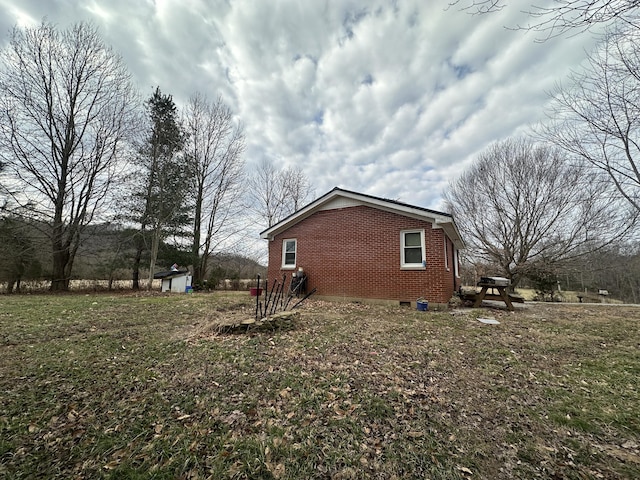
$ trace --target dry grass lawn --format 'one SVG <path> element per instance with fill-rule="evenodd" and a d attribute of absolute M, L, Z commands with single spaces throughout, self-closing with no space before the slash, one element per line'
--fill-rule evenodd
<path fill-rule="evenodd" d="M 214 327 L 221 319 L 253 316 L 252 298 L 245 294 L 142 295 L 45 295 L 3 296 L 0 317 L 0 477 L 6 478 L 359 479 L 512 479 L 613 479 L 640 478 L 640 308 L 596 305 L 535 304 L 511 312 L 490 309 L 418 312 L 407 308 L 307 301 L 298 318 L 289 328 L 256 330 L 237 334 L 219 334 Z M 485 325 L 478 318 L 494 317 L 500 325 Z"/>

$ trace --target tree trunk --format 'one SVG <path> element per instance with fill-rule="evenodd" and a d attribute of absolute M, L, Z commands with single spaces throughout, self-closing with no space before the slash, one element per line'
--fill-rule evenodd
<path fill-rule="evenodd" d="M 208 259 L 208 255 L 206 254 L 202 256 L 202 257 L 199 264 L 199 268 L 203 283 L 206 279 L 205 277 L 207 272 Z"/>
<path fill-rule="evenodd" d="M 631 293 L 632 301 L 634 304 L 639 302 L 637 300 L 636 290 L 634 286 L 633 279 L 630 277 L 628 277 L 628 281 Z"/>
<path fill-rule="evenodd" d="M 67 275 L 67 265 L 69 258 L 69 251 L 67 246 L 67 248 L 60 246 L 57 249 L 54 244 L 53 261 L 52 278 L 50 290 L 53 292 L 64 291 L 68 291 L 70 279 Z"/>
<path fill-rule="evenodd" d="M 137 290 L 139 290 L 139 267 L 140 259 L 138 255 L 135 261 L 134 259 L 134 265 L 132 273 L 132 289 Z"/>
<path fill-rule="evenodd" d="M 159 248 L 160 238 L 160 229 L 158 226 L 153 232 L 151 249 L 150 256 L 150 267 L 148 283 L 147 289 L 151 291 L 153 282 L 154 276 L 155 265 Z"/>
<path fill-rule="evenodd" d="M 506 275 L 505 275 L 509 280 L 510 284 L 507 288 L 507 292 L 511 293 L 515 293 L 516 289 L 520 282 L 522 278 L 522 276 L 509 270 L 507 267 L 505 270 Z"/>
<path fill-rule="evenodd" d="M 204 272 L 202 271 L 200 259 L 200 246 L 201 230 L 202 212 L 203 188 L 200 184 L 196 195 L 194 218 L 194 226 L 192 250 L 192 263 L 194 271 L 193 274 L 193 279 L 195 283 L 201 285 L 204 279 Z"/>
<path fill-rule="evenodd" d="M 139 280 L 139 273 L 142 254 L 144 247 L 144 242 L 141 238 L 137 243 L 135 256 L 134 257 L 132 268 L 132 287 L 135 291 L 140 289 Z"/>
<path fill-rule="evenodd" d="M 67 242 L 63 241 L 64 232 L 61 221 L 54 221 L 52 240 L 53 263 L 52 272 L 52 277 L 50 289 L 52 292 L 61 291 L 68 291 L 69 287 L 68 265 L 70 258 L 70 247 Z"/>

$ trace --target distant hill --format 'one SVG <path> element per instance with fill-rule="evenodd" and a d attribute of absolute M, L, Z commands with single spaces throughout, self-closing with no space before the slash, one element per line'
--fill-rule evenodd
<path fill-rule="evenodd" d="M 259 274 L 264 277 L 266 274 L 266 266 L 262 265 L 254 260 L 237 254 L 225 253 L 220 253 L 211 257 L 209 261 L 210 269 L 208 278 L 229 279 L 249 279 L 254 278 Z"/>
<path fill-rule="evenodd" d="M 128 280 L 132 278 L 132 269 L 137 231 L 118 224 L 103 223 L 87 226 L 83 238 L 75 259 L 72 275 L 73 279 L 86 280 L 105 280 L 109 281 Z M 15 278 L 14 270 L 20 269 L 19 279 L 23 281 L 37 281 L 50 279 L 51 245 L 42 232 L 49 228 L 43 224 L 29 223 L 20 219 L 8 219 L 4 216 L 0 221 L 0 251 L 0 283 Z M 210 257 L 207 277 L 215 281 L 223 279 L 254 278 L 258 274 L 264 275 L 267 269 L 257 261 L 235 253 L 220 252 Z M 157 262 L 157 270 L 168 269 L 175 263 L 184 268 L 190 268 L 190 252 L 186 249 L 166 242 L 161 245 Z M 142 262 L 141 278 L 147 278 L 148 274 L 143 267 L 149 264 L 148 252 L 144 252 Z M 9 221 L 13 222 L 10 230 L 5 224 L 9 225 Z"/>
<path fill-rule="evenodd" d="M 131 278 L 131 267 L 135 250 L 135 237 L 137 231 L 120 227 L 116 225 L 99 225 L 92 226 L 78 254 L 77 264 L 73 274 L 75 278 L 91 278 L 108 279 L 110 275 L 115 279 L 122 280 L 127 280 Z M 218 252 L 210 257 L 206 278 L 216 281 L 223 279 L 244 278 L 254 278 L 258 273 L 264 274 L 267 268 L 255 260 L 236 253 Z M 169 269 L 174 263 L 183 268 L 192 269 L 190 253 L 188 249 L 165 242 L 160 247 L 156 264 L 158 270 Z M 141 264 L 143 268 L 148 264 L 148 252 L 144 252 Z M 141 278 L 146 278 L 147 273 L 141 270 Z"/>

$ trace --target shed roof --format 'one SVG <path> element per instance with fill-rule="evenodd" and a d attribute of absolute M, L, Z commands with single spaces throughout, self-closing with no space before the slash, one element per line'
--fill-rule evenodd
<path fill-rule="evenodd" d="M 154 279 L 170 279 L 189 275 L 189 271 L 168 270 L 170 271 L 166 271 L 156 272 L 154 275 Z"/>
<path fill-rule="evenodd" d="M 465 245 L 451 214 L 411 205 L 397 201 L 355 192 L 336 187 L 259 234 L 262 239 L 272 239 L 277 235 L 285 231 L 294 225 L 318 211 L 351 206 L 368 206 L 393 213 L 430 222 L 437 228 L 442 228 L 457 248 L 462 249 Z"/>

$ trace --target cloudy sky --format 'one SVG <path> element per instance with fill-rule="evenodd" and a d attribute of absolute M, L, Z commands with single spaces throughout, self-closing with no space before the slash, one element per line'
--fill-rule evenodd
<path fill-rule="evenodd" d="M 219 94 L 243 122 L 247 138 L 246 160 L 248 168 L 266 158 L 284 167 L 298 164 L 311 180 L 319 196 L 335 186 L 431 208 L 441 208 L 441 195 L 449 180 L 458 176 L 489 143 L 527 130 L 528 126 L 542 119 L 548 92 L 582 61 L 596 40 L 588 33 L 538 42 L 534 33 L 504 27 L 528 23 L 523 1 L 492 15 L 474 16 L 447 5 L 448 1 L 387 0 L 0 0 L 0 45 L 5 45 L 11 27 L 37 24 L 45 18 L 63 28 L 85 19 L 97 25 L 105 41 L 121 54 L 146 98 L 157 85 L 182 105 L 195 91 L 215 99 Z"/>

